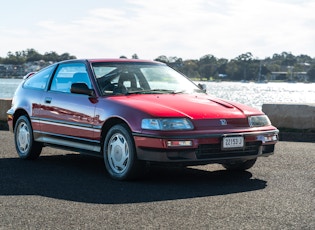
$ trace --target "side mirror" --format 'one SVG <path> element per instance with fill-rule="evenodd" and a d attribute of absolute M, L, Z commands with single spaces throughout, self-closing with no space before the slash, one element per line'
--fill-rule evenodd
<path fill-rule="evenodd" d="M 87 85 L 84 83 L 73 83 L 71 86 L 71 90 L 70 88 L 71 93 L 82 94 L 90 96 L 94 96 L 95 94 L 93 89 L 89 89 Z"/>
<path fill-rule="evenodd" d="M 206 92 L 207 87 L 206 84 L 203 84 L 199 83 L 198 86 L 202 91 Z"/>

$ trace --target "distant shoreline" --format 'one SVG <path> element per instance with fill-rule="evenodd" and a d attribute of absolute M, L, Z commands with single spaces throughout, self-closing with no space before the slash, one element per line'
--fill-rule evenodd
<path fill-rule="evenodd" d="M 23 80 L 23 77 L 0 77 L 0 79 L 19 79 Z"/>

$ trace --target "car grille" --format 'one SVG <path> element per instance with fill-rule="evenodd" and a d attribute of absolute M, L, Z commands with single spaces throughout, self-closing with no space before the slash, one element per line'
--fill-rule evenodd
<path fill-rule="evenodd" d="M 197 159 L 209 159 L 222 158 L 237 157 L 248 156 L 257 155 L 259 151 L 259 148 L 261 144 L 261 142 L 257 141 L 259 142 L 249 142 L 245 143 L 245 147 L 243 149 L 225 150 L 223 151 L 221 148 L 221 144 L 201 144 L 196 151 L 196 155 Z"/>

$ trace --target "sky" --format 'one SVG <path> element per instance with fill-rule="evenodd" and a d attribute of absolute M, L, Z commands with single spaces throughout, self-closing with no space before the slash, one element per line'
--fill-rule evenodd
<path fill-rule="evenodd" d="M 22 51 L 32 48 L 42 54 L 53 51 L 59 54 L 68 53 L 79 58 L 115 58 L 123 55 L 129 58 L 136 53 L 139 58 L 152 60 L 162 55 L 186 59 L 198 59 L 205 55 L 210 54 L 218 58 L 232 59 L 244 53 L 251 52 L 253 57 L 261 59 L 286 52 L 296 55 L 304 54 L 315 58 L 315 0 L 157 0 L 58 0 L 50 1 L 28 0 L 0 0 L 0 57 L 6 57 L 8 52 Z"/>

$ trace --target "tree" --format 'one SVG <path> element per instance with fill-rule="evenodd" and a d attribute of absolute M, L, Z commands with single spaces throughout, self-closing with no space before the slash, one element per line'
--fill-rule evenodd
<path fill-rule="evenodd" d="M 168 66 L 169 66 L 176 70 L 180 72 L 182 72 L 183 62 L 182 58 L 179 58 L 175 56 L 172 56 L 168 58 Z"/>
<path fill-rule="evenodd" d="M 293 66 L 297 63 L 296 62 L 295 56 L 290 53 L 284 52 L 282 52 L 282 55 L 283 59 L 281 65 L 284 66 Z"/>
<path fill-rule="evenodd" d="M 183 64 L 181 70 L 182 73 L 191 78 L 200 78 L 200 75 L 198 71 L 198 60 L 186 60 L 182 62 L 184 63 Z"/>
<path fill-rule="evenodd" d="M 76 59 L 76 57 L 72 55 L 71 55 L 68 53 L 64 53 L 60 55 L 59 58 L 60 61 L 64 60 L 75 59 Z"/>
<path fill-rule="evenodd" d="M 315 65 L 314 63 L 308 71 L 307 74 L 309 77 L 309 81 L 311 82 L 315 82 Z"/>
<path fill-rule="evenodd" d="M 245 80 L 249 80 L 248 75 L 248 68 L 251 63 L 253 59 L 253 56 L 251 52 L 247 52 L 247 53 L 239 55 L 235 60 L 236 60 L 238 64 L 242 66 L 243 74 L 242 78 L 241 79 Z M 240 77 L 239 75 L 238 77 Z"/>
<path fill-rule="evenodd" d="M 205 55 L 199 59 L 199 70 L 200 76 L 207 79 L 208 81 L 210 78 L 210 77 L 214 76 L 216 72 L 218 67 L 217 64 L 217 58 L 214 56 L 210 54 L 206 54 L 208 55 Z"/>
<path fill-rule="evenodd" d="M 43 57 L 43 60 L 47 62 L 51 61 L 52 62 L 57 62 L 59 60 L 59 56 L 56 52 L 52 51 L 50 52 L 46 52 Z"/>
<path fill-rule="evenodd" d="M 15 52 L 15 54 L 14 54 L 10 51 L 9 51 L 6 58 L 4 58 L 2 63 L 4 64 L 19 65 L 24 63 L 25 62 L 25 58 L 23 56 L 21 52 Z"/>
<path fill-rule="evenodd" d="M 222 74 L 227 76 L 227 69 L 228 59 L 221 58 L 217 60 L 217 74 L 219 77 L 220 73 L 222 76 Z"/>
<path fill-rule="evenodd" d="M 132 55 L 132 59 L 139 59 L 138 55 L 136 53 Z"/>
<path fill-rule="evenodd" d="M 25 54 L 26 58 L 26 62 L 30 62 L 39 61 L 43 59 L 43 56 L 40 54 L 34 49 L 27 49 L 25 52 L 23 51 Z"/>
<path fill-rule="evenodd" d="M 232 80 L 240 80 L 241 78 L 241 74 L 239 78 L 239 76 L 240 68 L 236 60 L 234 60 L 236 59 L 232 60 L 226 64 L 226 74 L 230 77 L 227 79 Z"/>
<path fill-rule="evenodd" d="M 166 64 L 170 63 L 169 62 L 168 58 L 164 55 L 160 55 L 160 56 L 153 60 L 157 61 L 162 62 Z"/>

